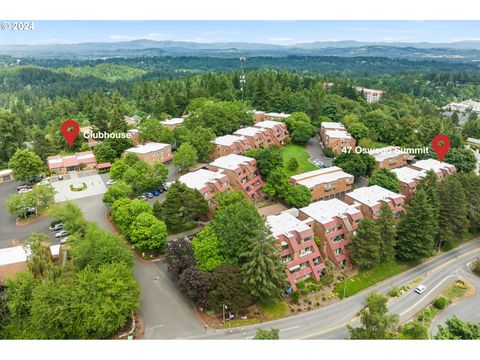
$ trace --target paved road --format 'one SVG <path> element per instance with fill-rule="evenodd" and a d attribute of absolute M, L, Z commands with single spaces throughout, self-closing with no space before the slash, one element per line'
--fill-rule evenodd
<path fill-rule="evenodd" d="M 307 151 L 310 156 L 310 160 L 319 159 L 326 165 L 329 166 L 333 165 L 332 164 L 332 159 L 326 157 L 323 153 L 323 146 L 318 136 L 318 135 L 309 140 L 306 145 L 306 147 Z"/>
<path fill-rule="evenodd" d="M 434 320 L 430 328 L 430 332 L 435 335 L 438 330 L 438 325 L 444 324 L 446 320 L 454 316 L 454 315 L 463 320 L 471 322 L 480 323 L 480 278 L 474 274 L 465 266 L 459 270 L 459 276 L 475 287 L 476 293 L 471 297 L 460 300 L 460 301 L 448 306 L 445 310 L 441 311 Z"/>
<path fill-rule="evenodd" d="M 356 325 L 355 319 L 357 311 L 366 305 L 365 297 L 370 292 L 374 290 L 380 293 L 386 294 L 391 286 L 402 286 L 422 277 L 421 283 L 427 285 L 427 291 L 421 295 L 417 295 L 412 290 L 401 297 L 390 301 L 389 307 L 391 311 L 400 314 L 400 319 L 403 323 L 412 317 L 435 298 L 447 286 L 458 277 L 463 266 L 468 262 L 480 256 L 480 238 L 479 238 L 421 265 L 371 288 L 330 306 L 298 315 L 265 323 L 228 330 L 210 330 L 204 335 L 189 337 L 199 339 L 249 339 L 254 336 L 257 328 L 268 329 L 273 327 L 280 329 L 280 338 L 285 339 L 342 339 L 347 336 L 346 323 Z"/>

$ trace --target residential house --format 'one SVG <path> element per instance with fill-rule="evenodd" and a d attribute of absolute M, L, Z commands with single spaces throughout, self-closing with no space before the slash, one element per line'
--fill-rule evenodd
<path fill-rule="evenodd" d="M 218 158 L 207 166 L 209 171 L 218 172 L 220 171 L 227 175 L 231 186 L 236 189 L 241 190 L 252 200 L 260 196 L 260 191 L 264 184 L 258 170 L 257 161 L 253 158 L 235 154 L 232 154 Z"/>
<path fill-rule="evenodd" d="M 449 175 L 454 174 L 456 170 L 455 166 L 435 159 L 427 159 L 423 160 L 419 160 L 409 166 L 412 168 L 420 171 L 422 170 L 426 171 L 431 170 L 436 174 L 438 179 L 440 180 Z"/>
<path fill-rule="evenodd" d="M 304 185 L 311 191 L 312 197 L 312 201 L 331 199 L 339 195 L 342 195 L 352 190 L 355 176 L 345 173 L 341 168 L 334 166 L 299 174 L 290 177 L 290 182 L 294 185 Z"/>
<path fill-rule="evenodd" d="M 383 91 L 370 89 L 359 87 L 358 87 L 355 89 L 359 92 L 363 92 L 364 97 L 367 102 L 370 103 L 378 102 L 384 93 Z"/>
<path fill-rule="evenodd" d="M 417 170 L 407 166 L 391 170 L 396 174 L 396 175 L 399 180 L 401 190 L 401 194 L 405 196 L 406 202 L 409 202 L 414 193 L 416 192 L 418 183 L 426 174 L 426 171 L 422 170 Z"/>
<path fill-rule="evenodd" d="M 336 265 L 342 268 L 351 266 L 350 253 L 351 253 L 350 238 L 354 235 L 359 223 L 363 216 L 357 205 L 351 205 L 337 199 L 330 199 L 330 200 L 315 202 L 306 207 L 299 209 L 298 219 L 305 221 L 311 220 L 313 224 L 312 228 L 316 237 L 320 240 L 321 245 L 320 252 L 324 258 L 328 258 Z"/>
<path fill-rule="evenodd" d="M 245 127 L 247 128 L 242 128 L 236 131 L 235 131 L 233 135 L 241 136 L 245 137 L 250 144 L 251 148 L 257 148 L 262 147 L 267 148 L 274 143 L 274 140 L 271 138 L 270 133 L 267 129 L 255 127 Z"/>
<path fill-rule="evenodd" d="M 182 117 L 178 118 L 167 119 L 163 121 L 160 121 L 161 124 L 167 128 L 172 131 L 178 126 L 182 125 L 184 121 L 184 118 Z"/>
<path fill-rule="evenodd" d="M 374 149 L 369 151 L 369 154 L 375 158 L 376 166 L 380 168 L 393 169 L 401 167 L 406 166 L 408 161 L 413 160 L 413 156 L 395 146 L 389 146 L 381 148 Z"/>
<path fill-rule="evenodd" d="M 48 167 L 51 172 L 57 174 L 64 174 L 70 171 L 90 170 L 94 170 L 96 168 L 97 162 L 95 157 L 92 151 L 87 151 L 83 152 L 80 152 L 73 155 L 63 156 L 57 155 L 48 157 L 47 160 Z"/>
<path fill-rule="evenodd" d="M 0 170 L 0 184 L 6 182 L 14 180 L 13 173 L 12 169 L 3 169 L 5 170 Z"/>
<path fill-rule="evenodd" d="M 214 159 L 231 154 L 242 154 L 252 148 L 251 142 L 246 138 L 242 136 L 226 135 L 215 138 L 212 142 L 213 146 L 211 154 L 212 159 Z"/>
<path fill-rule="evenodd" d="M 136 154 L 139 160 L 149 163 L 159 162 L 164 163 L 172 160 L 171 145 L 162 143 L 153 142 L 149 142 L 143 145 L 138 145 L 129 149 L 125 150 L 125 153 L 132 153 Z"/>
<path fill-rule="evenodd" d="M 314 235 L 313 231 L 307 223 L 298 219 L 293 215 L 287 212 L 280 213 L 282 214 L 269 216 L 265 219 L 267 224 L 278 241 L 278 246 L 281 250 L 280 255 L 285 265 L 285 270 L 287 278 L 293 290 L 296 290 L 296 284 L 300 281 L 313 277 L 316 281 L 328 272 L 327 271 L 319 250 L 314 240 Z"/>
<path fill-rule="evenodd" d="M 343 149 L 347 148 L 354 149 L 356 145 L 355 139 L 346 130 L 343 124 L 334 122 L 322 122 L 321 126 L 320 135 L 322 141 L 324 146 L 331 149 L 336 156 L 341 153 Z"/>
<path fill-rule="evenodd" d="M 190 188 L 198 190 L 208 203 L 211 208 L 215 208 L 215 206 L 212 202 L 213 197 L 220 192 L 231 189 L 229 177 L 221 171 L 216 172 L 204 169 L 199 169 L 199 170 L 182 175 L 178 180 Z"/>
<path fill-rule="evenodd" d="M 364 216 L 374 219 L 377 219 L 380 213 L 380 208 L 383 203 L 387 204 L 391 209 L 397 219 L 399 219 L 400 215 L 406 211 L 403 206 L 405 202 L 405 196 L 393 192 L 377 185 L 359 188 L 345 195 L 344 201 L 348 204 L 355 205 L 359 204 L 359 207 Z"/>
<path fill-rule="evenodd" d="M 289 138 L 289 133 L 285 124 L 286 123 L 270 120 L 266 120 L 264 121 L 258 122 L 253 126 L 267 130 L 271 139 L 279 145 L 284 145 L 285 139 Z"/>

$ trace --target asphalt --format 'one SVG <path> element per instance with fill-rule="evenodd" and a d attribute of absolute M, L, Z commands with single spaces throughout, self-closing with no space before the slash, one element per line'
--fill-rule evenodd
<path fill-rule="evenodd" d="M 316 159 L 318 159 L 324 163 L 325 165 L 330 166 L 332 165 L 332 160 L 334 159 L 327 158 L 323 153 L 323 146 L 320 139 L 317 135 L 309 140 L 306 145 L 306 147 L 307 151 L 310 156 L 310 160 L 312 161 Z"/>
<path fill-rule="evenodd" d="M 392 313 L 398 313 L 402 323 L 407 321 L 432 301 L 451 283 L 462 276 L 462 269 L 469 262 L 480 256 L 480 237 L 410 270 L 344 300 L 320 309 L 273 321 L 227 330 L 209 330 L 202 335 L 186 337 L 192 339 L 250 339 L 254 336 L 257 329 L 265 329 L 276 328 L 280 330 L 280 339 L 345 339 L 348 335 L 346 324 L 358 325 L 356 318 L 357 312 L 366 305 L 366 297 L 372 290 L 384 294 L 393 286 L 401 287 L 419 279 L 427 287 L 427 291 L 421 295 L 414 293 L 413 289 L 400 297 L 390 300 L 389 308 Z"/>

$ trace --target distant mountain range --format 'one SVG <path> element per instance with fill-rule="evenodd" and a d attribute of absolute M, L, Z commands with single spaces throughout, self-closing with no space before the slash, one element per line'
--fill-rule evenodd
<path fill-rule="evenodd" d="M 19 57 L 62 58 L 92 59 L 99 58 L 124 57 L 159 56 L 163 55 L 178 56 L 208 56 L 225 57 L 248 56 L 283 56 L 294 55 L 317 56 L 344 56 L 348 57 L 363 56 L 416 59 L 438 59 L 454 61 L 480 61 L 480 41 L 475 40 L 447 43 L 430 43 L 426 42 L 412 43 L 393 42 L 395 43 L 375 42 L 341 41 L 334 42 L 330 41 L 302 43 L 287 46 L 270 44 L 239 42 L 228 42 L 206 43 L 144 40 L 135 40 L 124 42 L 86 43 L 27 45 L 0 45 L 0 55 Z"/>

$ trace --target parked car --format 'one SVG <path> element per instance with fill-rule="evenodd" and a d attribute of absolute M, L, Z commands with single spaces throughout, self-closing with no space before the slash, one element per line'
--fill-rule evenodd
<path fill-rule="evenodd" d="M 30 188 L 23 188 L 19 190 L 18 193 L 19 194 L 24 194 L 29 192 L 33 190 Z"/>
<path fill-rule="evenodd" d="M 158 190 L 154 190 L 150 192 L 154 195 L 153 196 L 157 197 L 162 193 Z"/>
<path fill-rule="evenodd" d="M 27 184 L 24 184 L 17 186 L 17 192 L 18 192 L 23 189 L 31 189 L 31 186 Z"/>
<path fill-rule="evenodd" d="M 168 181 L 164 183 L 163 186 L 163 187 L 166 192 L 169 188 L 173 183 L 174 182 L 168 182 Z"/>
<path fill-rule="evenodd" d="M 56 233 L 55 234 L 55 238 L 58 238 L 56 239 L 66 237 L 68 234 L 68 232 L 64 230 L 62 230 Z"/>
<path fill-rule="evenodd" d="M 56 224 L 52 227 L 49 228 L 54 231 L 58 231 L 63 229 L 63 223 L 57 223 L 59 224 Z"/>
<path fill-rule="evenodd" d="M 58 175 L 58 180 L 63 180 L 64 179 L 63 175 Z"/>
<path fill-rule="evenodd" d="M 50 184 L 48 180 L 46 179 L 41 180 L 39 183 L 38 183 L 35 185 L 40 186 L 49 185 Z"/>
<path fill-rule="evenodd" d="M 116 181 L 117 180 L 109 179 L 110 180 L 106 181 L 106 185 L 113 185 Z"/>
<path fill-rule="evenodd" d="M 420 285 L 416 287 L 414 291 L 418 294 L 421 294 L 427 290 L 425 289 L 427 289 L 425 285 Z"/>
<path fill-rule="evenodd" d="M 60 243 L 63 244 L 67 242 L 69 238 L 70 237 L 66 236 L 62 238 L 61 237 Z"/>
<path fill-rule="evenodd" d="M 35 215 L 37 213 L 37 209 L 34 207 L 28 207 L 24 209 L 24 212 L 25 216 Z"/>
<path fill-rule="evenodd" d="M 140 200 L 146 200 L 144 201 L 148 200 L 148 197 L 144 196 L 146 195 L 142 195 L 137 199 Z"/>
<path fill-rule="evenodd" d="M 153 198 L 153 194 L 150 192 L 145 192 L 147 193 L 142 194 L 149 199 Z"/>

